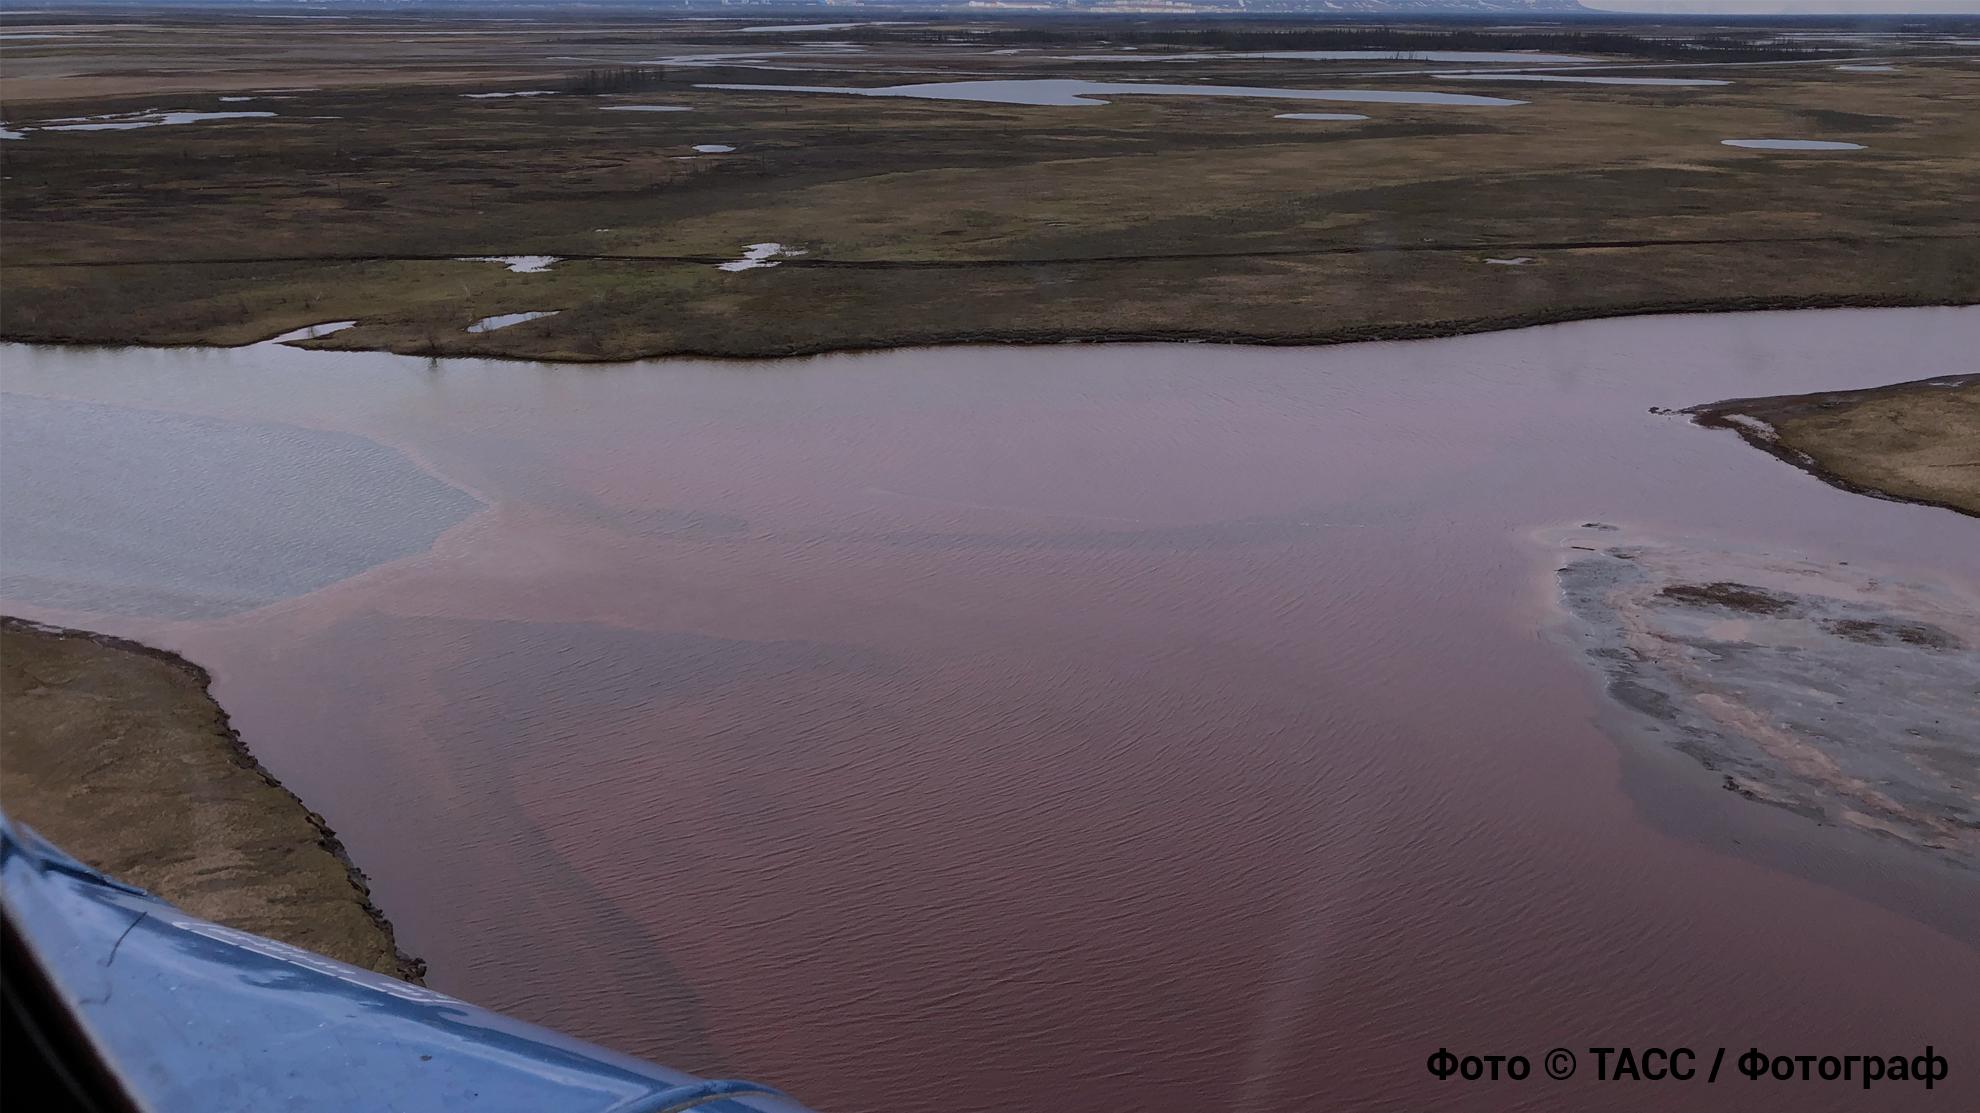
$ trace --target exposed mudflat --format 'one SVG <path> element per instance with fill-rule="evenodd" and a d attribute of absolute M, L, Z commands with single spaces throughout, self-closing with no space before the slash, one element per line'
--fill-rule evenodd
<path fill-rule="evenodd" d="M 1980 739 L 1972 730 L 1980 694 L 1980 599 L 1963 587 L 1896 579 L 1846 564 L 1649 537 L 1594 524 L 1552 536 L 1567 557 L 1557 575 L 1573 638 L 1606 676 L 1608 695 L 1638 716 L 1644 732 L 1723 774 L 1726 789 L 1825 822 L 1895 839 L 1971 867 L 1980 866 Z"/>

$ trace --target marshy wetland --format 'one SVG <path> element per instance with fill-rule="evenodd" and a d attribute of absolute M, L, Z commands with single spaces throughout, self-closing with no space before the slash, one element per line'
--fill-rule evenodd
<path fill-rule="evenodd" d="M 1980 50 L 1927 40 L 1744 61 L 1709 49 L 1698 60 L 1577 49 L 1483 50 L 1503 61 L 1397 59 L 1435 46 L 1405 39 L 1380 57 L 1308 57 L 1247 41 L 1220 51 L 1189 41 L 1118 41 L 1118 32 L 1029 36 L 1021 24 L 920 22 L 832 31 L 745 31 L 717 21 L 549 22 L 446 30 L 407 20 L 185 22 L 9 42 L 0 234 L 8 245 L 0 333 L 13 340 L 238 345 L 325 320 L 359 320 L 323 344 L 338 348 L 587 361 L 667 354 L 775 355 L 960 340 L 1161 339 L 1314 342 L 1415 335 L 1623 312 L 1971 301 L 1980 292 Z M 274 110 L 276 117 L 61 134 L 41 124 L 115 112 Z M 1723 147 L 1722 139 L 1776 137 L 1863 145 L 1866 151 L 1760 152 Z M 740 273 L 716 269 L 746 244 L 788 244 L 803 258 Z M 528 330 L 470 333 L 487 316 L 561 306 L 559 318 Z M 547 273 L 505 274 L 462 257 L 552 255 L 565 260 Z M 1278 117 L 1350 95 L 1339 127 Z M 1477 266 L 1477 259 L 1531 255 L 1544 264 L 1520 272 Z M 1094 60 L 1114 36 L 1132 67 Z M 1902 64 L 1901 73 L 1853 73 L 1838 65 Z"/>
<path fill-rule="evenodd" d="M 1971 1105 L 1980 1045 L 1958 986 L 1980 983 L 1980 522 L 1980 214 L 1980 52 L 1911 34 L 1790 49 L 1521 32 L 1360 50 L 1354 32 L 1136 31 L 998 19 L 779 25 L 748 19 L 158 21 L 9 16 L 0 198 L 0 610 L 33 622 L 133 639 L 184 659 L 9 620 L 7 693 L 73 733 L 150 714 L 237 741 L 335 830 L 367 877 L 316 869 L 361 962 L 426 975 L 436 988 L 690 1071 L 766 1079 L 820 1109 L 884 1113 L 1505 1108 L 1506 1091 L 1436 1082 L 1428 1051 L 1678 1039 L 1811 1050 L 1934 1044 L 1955 1066 L 1934 1097 Z M 1669 1093 L 1579 1079 L 1521 1097 L 1544 1110 L 1668 1108 Z M 1801 1087 L 1795 1110 L 1862 1110 L 1858 1088 Z M 230 117 L 75 133 L 48 123 L 156 119 L 168 110 Z M 1752 1110 L 1750 1085 L 1687 1092 L 1687 1108 Z M 324 826 L 285 797 L 268 819 L 312 839 Z M 1850 149 L 1737 149 L 1726 136 L 1786 137 Z"/>

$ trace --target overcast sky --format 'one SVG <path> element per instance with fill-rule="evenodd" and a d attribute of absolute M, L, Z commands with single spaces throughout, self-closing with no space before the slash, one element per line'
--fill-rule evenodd
<path fill-rule="evenodd" d="M 1980 14 L 1980 0 L 1580 0 L 1584 7 L 1600 10 L 1636 12 L 1750 14 Z"/>

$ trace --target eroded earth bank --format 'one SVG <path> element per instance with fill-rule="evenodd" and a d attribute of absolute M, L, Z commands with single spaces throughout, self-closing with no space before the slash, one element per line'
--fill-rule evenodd
<path fill-rule="evenodd" d="M 0 726 L 4 764 L 0 793 L 9 815 L 86 863 L 207 919 L 301 946 L 367 969 L 420 982 L 424 964 L 398 951 L 391 925 L 371 902 L 366 882 L 326 823 L 256 763 L 211 695 L 206 671 L 174 654 L 117 638 L 0 617 L 0 696 L 7 712 Z"/>

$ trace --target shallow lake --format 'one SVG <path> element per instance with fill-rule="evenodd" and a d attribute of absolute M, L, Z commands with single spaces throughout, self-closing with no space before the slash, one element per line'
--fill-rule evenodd
<path fill-rule="evenodd" d="M 1106 105 L 1108 96 L 1147 95 L 1242 97 L 1361 102 L 1480 106 L 1518 105 L 1523 101 L 1483 96 L 1416 91 L 1295 89 L 1264 87 L 1090 81 L 1066 79 L 1011 79 L 944 82 L 874 87 L 853 87 L 718 83 L 697 85 L 702 88 L 738 91 L 849 95 L 970 101 L 1041 106 L 1083 106 Z"/>
<path fill-rule="evenodd" d="M 1241 60 L 1333 61 L 1417 61 L 1475 63 L 1515 63 L 1538 64 L 1592 62 L 1597 59 L 1576 55 L 1488 51 L 1442 51 L 1295 50 L 1285 51 L 1073 55 L 1053 60 L 1115 62 L 1184 62 Z"/>
<path fill-rule="evenodd" d="M 1438 79 L 1504 82 L 1527 82 L 1666 87 L 1729 86 L 1729 81 L 1715 79 L 1555 75 L 1551 74 L 1487 73 L 1467 72 L 1435 75 Z"/>
<path fill-rule="evenodd" d="M 1935 1097 L 1967 1106 L 1980 1047 L 1960 986 L 1980 985 L 1980 889 L 1971 871 L 1743 799 L 1615 714 L 1578 647 L 1558 643 L 1553 528 L 1600 520 L 1689 549 L 1734 546 L 1980 586 L 1980 522 L 1838 491 L 1741 443 L 1649 407 L 1909 379 L 1974 367 L 1980 309 L 1894 309 L 1621 319 L 1435 341 L 1299 349 L 1163 345 L 915 350 L 779 362 L 664 361 L 588 367 L 297 350 L 0 348 L 1 547 L 8 612 L 151 640 L 199 660 L 254 753 L 336 828 L 437 987 L 685 1067 L 768 1079 L 821 1108 L 896 1113 L 1044 1110 L 1504 1109 L 1505 1089 L 1436 1082 L 1423 1064 L 1438 1047 L 1539 1056 L 1556 1045 L 1756 1043 L 1786 1053 L 1937 1048 L 1956 1065 Z M 1667 1092 L 1577 1081 L 1524 1083 L 1522 1109 L 1668 1109 Z M 1863 1110 L 1860 1088 L 1796 1084 L 1796 1110 Z M 1685 1108 L 1747 1110 L 1763 1084 L 1689 1090 Z"/>
<path fill-rule="evenodd" d="M 1743 148 L 1770 150 L 1791 150 L 1836 151 L 1865 149 L 1864 145 L 1850 142 L 1767 138 L 1752 139 L 1727 139 L 1721 141 L 1722 145 Z"/>

